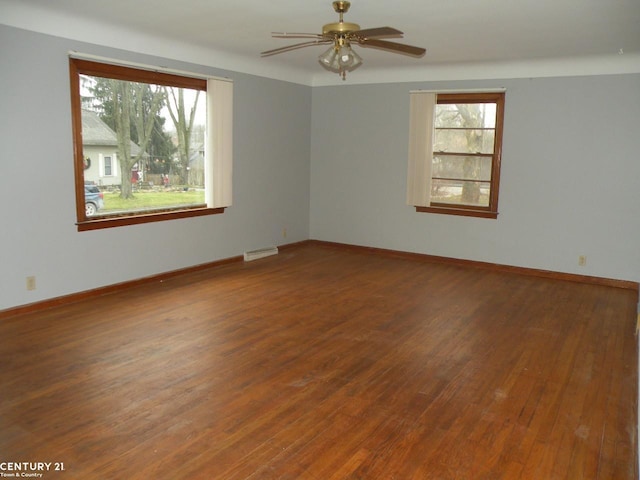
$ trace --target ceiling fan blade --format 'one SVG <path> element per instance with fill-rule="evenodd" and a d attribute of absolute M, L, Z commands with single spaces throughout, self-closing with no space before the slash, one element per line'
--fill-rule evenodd
<path fill-rule="evenodd" d="M 392 27 L 378 27 L 376 28 L 372 28 L 359 30 L 352 33 L 353 36 L 363 39 L 367 39 L 377 37 L 401 37 L 404 33 Z"/>
<path fill-rule="evenodd" d="M 323 45 L 328 44 L 333 42 L 330 40 L 313 40 L 315 41 L 310 41 L 286 46 L 266 51 L 260 53 L 261 56 L 264 57 L 286 52 L 297 49 L 302 48 L 309 46 L 316 45 Z"/>
<path fill-rule="evenodd" d="M 316 38 L 321 39 L 324 37 L 320 34 L 306 33 L 302 33 L 280 32 L 272 32 L 272 37 L 275 38 Z"/>
<path fill-rule="evenodd" d="M 371 47 L 390 51 L 396 53 L 400 53 L 420 57 L 426 53 L 426 49 L 409 45 L 374 39 L 368 39 L 363 41 L 359 41 L 359 44 L 364 47 Z"/>

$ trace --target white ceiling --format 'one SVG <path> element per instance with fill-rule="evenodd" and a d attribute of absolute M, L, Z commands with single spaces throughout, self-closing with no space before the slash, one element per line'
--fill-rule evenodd
<path fill-rule="evenodd" d="M 391 40 L 427 48 L 427 54 L 419 59 L 368 48 L 355 48 L 365 61 L 361 67 L 348 75 L 346 83 L 369 83 L 378 81 L 431 80 L 458 78 L 496 78 L 580 74 L 640 72 L 640 0 L 394 0 L 353 0 L 344 21 L 357 23 L 363 28 L 391 26 L 404 32 L 404 38 Z M 275 78 L 311 85 L 342 83 L 337 74 L 323 70 L 316 59 L 327 47 L 314 46 L 262 59 L 259 52 L 302 41 L 271 38 L 271 31 L 320 33 L 323 24 L 339 20 L 329 0 L 179 0 L 0 0 L 0 23 L 69 38 Z"/>

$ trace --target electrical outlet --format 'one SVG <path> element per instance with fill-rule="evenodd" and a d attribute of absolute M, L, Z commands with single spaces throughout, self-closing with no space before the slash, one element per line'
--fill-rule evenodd
<path fill-rule="evenodd" d="M 26 289 L 30 291 L 35 290 L 36 288 L 36 277 L 34 276 L 27 276 L 26 279 Z"/>
<path fill-rule="evenodd" d="M 580 255 L 578 258 L 578 265 L 581 266 L 586 266 L 587 261 L 587 257 L 584 255 Z"/>
<path fill-rule="evenodd" d="M 287 236 L 287 229 L 285 228 L 283 228 L 282 233 L 283 238 L 286 238 Z"/>

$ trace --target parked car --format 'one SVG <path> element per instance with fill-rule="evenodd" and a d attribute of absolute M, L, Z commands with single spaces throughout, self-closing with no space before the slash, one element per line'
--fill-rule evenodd
<path fill-rule="evenodd" d="M 86 216 L 90 216 L 95 215 L 98 211 L 104 207 L 104 194 L 100 191 L 98 187 L 94 185 L 84 185 L 85 193 L 85 210 Z"/>

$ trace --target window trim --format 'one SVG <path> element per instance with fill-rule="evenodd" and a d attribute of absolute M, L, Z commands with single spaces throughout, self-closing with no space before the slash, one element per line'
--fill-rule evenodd
<path fill-rule="evenodd" d="M 484 103 L 491 102 L 496 104 L 496 119 L 494 145 L 494 151 L 492 157 L 491 186 L 488 206 L 459 205 L 437 202 L 431 203 L 427 206 L 415 206 L 416 212 L 423 213 L 431 213 L 497 219 L 498 215 L 498 205 L 500 185 L 500 175 L 502 155 L 502 149 L 504 122 L 505 92 L 479 91 L 472 92 L 438 93 L 436 97 L 436 104 L 469 103 Z M 429 160 L 432 161 L 434 151 Z"/>
<path fill-rule="evenodd" d="M 192 77 L 120 65 L 105 63 L 70 57 L 69 60 L 72 128 L 74 157 L 74 167 L 77 227 L 78 231 L 84 231 L 146 223 L 224 213 L 226 207 L 209 207 L 204 204 L 195 206 L 160 209 L 155 211 L 131 214 L 127 213 L 121 216 L 105 215 L 97 215 L 88 218 L 85 210 L 84 189 L 84 162 L 82 138 L 82 122 L 80 88 L 80 74 L 105 77 L 128 81 L 140 81 L 160 85 L 187 88 L 207 91 L 207 82 L 205 78 Z"/>
<path fill-rule="evenodd" d="M 416 212 L 421 213 L 431 213 L 464 216 L 483 218 L 497 219 L 498 215 L 498 211 L 484 210 L 479 209 L 484 207 L 461 206 L 451 207 L 448 204 L 438 204 L 426 207 L 422 206 L 416 206 Z"/>

